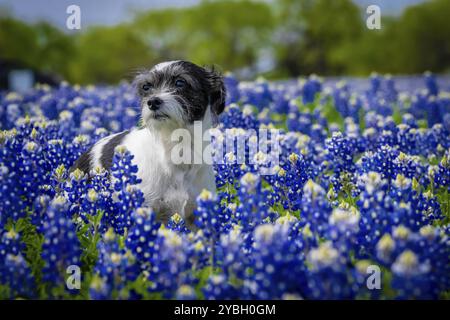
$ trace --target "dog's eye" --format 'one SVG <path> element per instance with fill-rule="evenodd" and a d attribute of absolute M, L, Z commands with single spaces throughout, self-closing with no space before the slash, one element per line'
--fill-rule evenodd
<path fill-rule="evenodd" d="M 152 88 L 152 84 L 148 83 L 146 83 L 142 85 L 142 90 L 147 91 L 148 91 Z"/>
<path fill-rule="evenodd" d="M 178 88 L 182 88 L 186 85 L 186 81 L 183 79 L 177 79 L 175 82 L 175 86 Z"/>

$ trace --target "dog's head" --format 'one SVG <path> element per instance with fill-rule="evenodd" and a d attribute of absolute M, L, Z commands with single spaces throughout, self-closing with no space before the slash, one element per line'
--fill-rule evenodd
<path fill-rule="evenodd" d="M 136 76 L 134 83 L 140 97 L 142 110 L 142 119 L 148 125 L 155 127 L 169 125 L 179 127 L 184 127 L 191 124 L 195 121 L 203 120 L 209 106 L 212 117 L 216 117 L 224 110 L 225 104 L 225 88 L 222 77 L 218 72 L 201 67 L 189 62 L 180 60 L 160 63 L 149 70 L 141 73 Z"/>

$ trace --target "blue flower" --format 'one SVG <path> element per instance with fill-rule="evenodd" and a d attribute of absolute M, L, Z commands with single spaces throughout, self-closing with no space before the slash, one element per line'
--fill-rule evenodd
<path fill-rule="evenodd" d="M 99 243 L 98 248 L 99 253 L 98 260 L 94 269 L 95 274 L 90 286 L 90 296 L 94 299 L 108 299 L 111 297 L 126 299 L 131 298 L 126 287 L 127 283 L 135 281 L 139 276 L 141 272 L 141 266 L 135 261 L 136 259 L 131 252 L 125 248 L 121 248 L 118 242 L 118 237 L 111 227 L 103 236 L 103 242 Z"/>
<path fill-rule="evenodd" d="M 133 155 L 122 146 L 116 147 L 111 170 L 96 168 L 88 174 L 68 168 L 96 141 L 106 136 L 136 126 L 139 115 L 139 102 L 130 84 L 122 83 L 116 87 L 80 86 L 63 83 L 53 88 L 40 85 L 23 95 L 9 92 L 0 93 L 0 295 L 5 298 L 56 298 L 131 299 L 167 298 L 172 299 L 355 299 L 439 299 L 450 289 L 449 235 L 450 147 L 450 98 L 444 87 L 439 88 L 436 77 L 427 72 L 421 82 L 409 77 L 405 84 L 391 76 L 371 75 L 368 90 L 366 80 L 335 81 L 314 76 L 298 81 L 270 82 L 262 79 L 252 82 L 240 82 L 232 74 L 224 76 L 227 89 L 226 106 L 212 137 L 216 190 L 202 191 L 197 200 L 193 224 L 175 213 L 162 227 L 157 213 L 145 206 Z M 253 148 L 265 135 L 260 129 L 269 130 L 268 138 L 279 142 L 279 155 L 275 158 Z M 67 266 L 78 265 L 82 271 L 82 290 L 72 290 L 66 286 Z M 370 265 L 381 268 L 383 277 L 382 290 L 368 290 L 366 282 Z M 263 171 L 272 165 L 273 172 Z"/>
<path fill-rule="evenodd" d="M 346 257 L 342 254 L 329 242 L 324 242 L 317 247 L 311 250 L 308 255 L 308 261 L 311 266 L 307 279 L 310 292 L 309 297 L 316 299 L 348 299 L 356 297 L 352 282 L 355 281 L 348 276 L 349 271 L 346 267 L 347 261 Z"/>
<path fill-rule="evenodd" d="M 202 230 L 206 238 L 211 239 L 213 242 L 217 240 L 222 230 L 228 228 L 227 224 L 228 224 L 229 215 L 226 209 L 221 206 L 217 196 L 205 189 L 200 194 L 197 199 L 197 207 L 194 212 L 195 220 L 195 225 Z"/>
<path fill-rule="evenodd" d="M 184 285 L 192 286 L 196 283 L 191 271 L 191 261 L 188 255 L 188 248 L 187 243 L 183 236 L 169 229 L 162 228 L 158 232 L 155 245 L 155 249 L 148 273 L 148 279 L 150 282 L 150 286 L 149 290 L 152 292 L 161 292 L 164 298 L 170 298 L 176 296 L 178 288 Z"/>
<path fill-rule="evenodd" d="M 8 296 L 4 297 L 5 298 L 11 299 L 16 297 L 35 298 L 34 292 L 35 288 L 34 276 L 30 267 L 26 261 L 23 253 L 25 246 L 21 239 L 20 234 L 12 227 L 11 229 L 0 234 L 0 283 L 8 287 Z"/>
<path fill-rule="evenodd" d="M 308 295 L 307 280 L 307 271 L 305 263 L 305 256 L 301 251 L 301 247 L 289 238 L 290 224 L 262 224 L 256 228 L 253 234 L 254 240 L 251 259 L 253 260 L 252 266 L 253 272 L 245 284 L 249 291 L 250 297 L 258 299 L 279 299 L 286 293 L 293 294 L 297 294 L 304 297 Z"/>
<path fill-rule="evenodd" d="M 81 268 L 80 255 L 81 257 L 81 246 L 77 237 L 76 226 L 72 221 L 69 214 L 69 206 L 66 200 L 62 197 L 57 197 L 51 203 L 49 207 L 40 231 L 43 235 L 45 240 L 42 246 L 42 250 L 41 257 L 44 262 L 44 266 L 42 270 L 43 277 L 43 281 L 47 283 L 50 287 L 57 286 L 65 286 L 65 281 L 67 274 L 67 267 L 74 265 Z"/>
<path fill-rule="evenodd" d="M 175 213 L 175 214 L 171 216 L 167 225 L 168 228 L 172 230 L 177 231 L 181 233 L 189 233 L 190 231 L 186 226 L 184 219 L 177 213 Z"/>
<path fill-rule="evenodd" d="M 128 233 L 128 236 L 126 240 L 126 246 L 136 258 L 139 263 L 140 263 L 144 269 L 150 262 L 155 250 L 155 242 L 160 224 L 156 220 L 155 213 L 149 209 L 139 208 L 132 213 L 133 224 Z"/>

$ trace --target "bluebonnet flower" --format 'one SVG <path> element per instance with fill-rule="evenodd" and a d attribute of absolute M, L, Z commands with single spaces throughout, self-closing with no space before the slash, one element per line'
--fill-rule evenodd
<path fill-rule="evenodd" d="M 236 219 L 240 221 L 240 225 L 245 229 L 250 229 L 254 227 L 265 219 L 270 217 L 270 212 L 269 207 L 266 202 L 268 191 L 262 189 L 260 177 L 252 173 L 247 173 L 240 179 L 240 187 L 238 191 L 238 196 L 241 201 L 236 210 Z"/>
<path fill-rule="evenodd" d="M 10 299 L 17 297 L 31 298 L 35 297 L 34 293 L 35 287 L 34 277 L 31 269 L 25 259 L 24 253 L 25 251 L 25 246 L 21 239 L 21 235 L 12 227 L 7 231 L 3 231 L 0 235 L 0 284 L 8 286 L 8 296 L 2 297 Z"/>
<path fill-rule="evenodd" d="M 331 138 L 326 140 L 326 146 L 330 156 L 329 160 L 332 164 L 335 173 L 340 173 L 341 171 L 345 171 L 352 172 L 354 169 L 353 157 L 357 151 L 356 146 L 356 141 L 351 137 L 347 137 L 343 136 L 341 132 L 333 133 Z"/>
<path fill-rule="evenodd" d="M 239 101 L 240 97 L 240 93 L 238 88 L 239 82 L 231 73 L 227 73 L 224 77 L 224 82 L 227 89 L 226 105 L 230 105 L 232 103 L 236 103 Z"/>
<path fill-rule="evenodd" d="M 326 237 L 333 242 L 335 248 L 344 254 L 357 247 L 359 227 L 360 214 L 356 208 L 350 206 L 346 203 L 342 203 L 341 208 L 334 208 L 329 218 L 329 224 L 328 229 L 326 232 Z"/>
<path fill-rule="evenodd" d="M 389 75 L 388 74 L 385 78 L 385 82 L 386 88 L 385 97 L 388 102 L 396 102 L 398 98 L 398 92 L 396 88 L 395 87 L 395 82 L 393 78 Z"/>
<path fill-rule="evenodd" d="M 171 216 L 167 225 L 168 228 L 172 230 L 177 231 L 181 233 L 189 233 L 190 231 L 186 226 L 186 224 L 183 218 L 177 213 L 175 213 L 175 214 Z"/>
<path fill-rule="evenodd" d="M 415 231 L 426 224 L 431 224 L 435 220 L 440 220 L 442 217 L 440 208 L 436 200 L 430 192 L 420 193 L 415 189 L 411 180 L 399 174 L 393 184 L 390 191 L 393 202 L 394 200 L 393 206 L 398 208 L 396 209 L 393 215 L 394 219 L 394 223 L 403 223 Z"/>
<path fill-rule="evenodd" d="M 209 191 L 205 189 L 200 194 L 197 199 L 197 207 L 194 211 L 195 221 L 196 226 L 201 229 L 205 237 L 213 242 L 217 241 L 222 231 L 228 229 L 228 225 L 230 218 L 228 211 L 221 205 L 219 199 L 213 194 Z"/>
<path fill-rule="evenodd" d="M 311 180 L 309 180 L 305 185 L 303 189 L 303 194 L 301 210 L 301 218 L 305 220 L 303 221 L 308 224 L 311 231 L 315 233 L 316 231 L 319 235 L 323 236 L 332 210 L 331 206 L 326 197 L 326 191 L 322 187 Z"/>
<path fill-rule="evenodd" d="M 254 244 L 252 250 L 252 265 L 253 273 L 246 285 L 248 287 L 250 296 L 257 299 L 275 299 L 280 298 L 286 293 L 304 296 L 308 294 L 306 283 L 307 279 L 307 274 L 305 262 L 305 257 L 297 243 L 290 240 L 288 236 L 290 229 L 289 224 L 262 224 L 256 228 L 253 235 L 254 239 Z"/>
<path fill-rule="evenodd" d="M 377 93 L 379 91 L 381 84 L 381 77 L 376 73 L 372 73 L 370 77 L 370 82 L 371 86 L 369 91 L 368 93 L 373 95 Z"/>
<path fill-rule="evenodd" d="M 336 109 L 342 117 L 346 118 L 349 117 L 355 121 L 359 121 L 359 112 L 362 107 L 363 101 L 362 103 L 361 98 L 351 94 L 351 91 L 347 83 L 343 82 L 339 82 L 336 86 L 332 93 L 333 101 Z"/>
<path fill-rule="evenodd" d="M 67 150 L 66 154 L 68 158 L 67 160 L 70 164 L 70 165 L 74 163 L 83 153 L 87 151 L 91 143 L 89 136 L 80 134 L 73 138 L 72 143 L 67 146 Z"/>
<path fill-rule="evenodd" d="M 439 186 L 446 187 L 448 192 L 450 192 L 450 151 L 447 151 L 445 155 L 442 158 L 434 175 L 434 181 L 438 187 Z"/>
<path fill-rule="evenodd" d="M 450 133 L 446 128 L 445 129 L 441 123 L 440 123 L 433 125 L 430 129 L 426 131 L 426 138 L 427 150 L 430 150 L 432 152 L 439 152 L 439 146 L 446 148 L 450 148 Z"/>
<path fill-rule="evenodd" d="M 212 247 L 207 244 L 211 239 L 206 238 L 202 230 L 198 230 L 195 232 L 191 232 L 184 237 L 187 241 L 187 254 L 189 262 L 194 270 L 200 270 L 208 267 L 213 259 L 213 253 L 215 253 L 216 255 L 215 259 L 217 260 L 217 254 L 216 251 L 218 246 Z"/>
<path fill-rule="evenodd" d="M 217 275 L 211 275 L 208 279 L 202 291 L 206 300 L 217 300 L 236 299 L 242 296 L 242 295 L 238 289 L 230 284 L 229 280 L 224 275 L 221 274 Z"/>
<path fill-rule="evenodd" d="M 369 289 L 368 286 L 368 282 L 369 278 L 372 274 L 373 270 L 381 269 L 378 265 L 374 265 L 373 261 L 365 259 L 366 260 L 359 260 L 354 263 L 354 267 L 351 273 L 351 277 L 353 278 L 352 289 L 358 299 L 379 299 L 381 295 L 381 290 L 375 288 Z M 377 284 L 378 280 L 380 281 L 380 286 L 382 286 L 381 279 L 373 279 L 375 283 L 372 284 Z"/>
<path fill-rule="evenodd" d="M 66 271 L 69 266 L 75 265 L 81 268 L 80 258 L 81 254 L 81 246 L 76 234 L 76 226 L 72 221 L 69 214 L 69 206 L 67 202 L 63 197 L 59 196 L 53 200 L 47 210 L 47 214 L 41 228 L 41 232 L 45 238 L 42 248 L 41 258 L 44 262 L 44 266 L 42 270 L 43 277 L 43 281 L 49 284 L 51 287 L 65 284 Z"/>
<path fill-rule="evenodd" d="M 391 226 L 390 211 L 392 201 L 387 196 L 388 185 L 386 180 L 382 179 L 381 175 L 375 172 L 369 172 L 369 173 L 361 175 L 359 185 L 362 191 L 358 202 L 358 206 L 360 209 L 360 227 L 359 242 L 361 246 L 360 250 L 368 252 L 372 251 L 374 246 L 380 238 Z"/>
<path fill-rule="evenodd" d="M 241 82 L 239 85 L 240 95 L 240 99 L 243 104 L 248 104 L 256 106 L 260 109 L 262 109 L 269 106 L 273 99 L 269 86 L 268 82 L 262 78 L 258 78 L 256 82 L 250 83 L 245 83 Z"/>
<path fill-rule="evenodd" d="M 417 136 L 418 134 L 417 129 L 407 124 L 402 123 L 397 126 L 398 130 L 397 133 L 397 137 L 396 141 L 401 151 L 407 154 L 420 154 L 420 150 L 417 149 Z"/>
<path fill-rule="evenodd" d="M 407 298 L 419 297 L 430 290 L 426 281 L 423 277 L 423 275 L 429 272 L 429 267 L 426 263 L 421 263 L 415 253 L 410 250 L 406 250 L 398 256 L 392 266 L 392 270 L 394 275 L 392 282 L 393 288 L 398 290 L 398 294 L 399 298 Z"/>
<path fill-rule="evenodd" d="M 366 92 L 362 81 L 341 82 L 326 87 L 315 75 L 303 81 L 270 82 L 260 79 L 255 82 L 240 82 L 232 75 L 225 76 L 227 107 L 219 119 L 212 142 L 217 190 L 205 191 L 198 197 L 194 227 L 175 213 L 163 227 L 149 207 L 145 208 L 132 155 L 122 147 L 117 147 L 110 172 L 96 167 L 88 176 L 78 170 L 68 170 L 77 158 L 96 141 L 109 134 L 130 128 L 137 123 L 139 102 L 130 85 L 124 82 L 115 87 L 80 86 L 63 83 L 56 87 L 38 86 L 24 95 L 7 92 L 0 93 L 0 195 L 0 293 L 6 298 L 66 298 L 65 279 L 67 265 L 75 264 L 93 275 L 85 278 L 86 288 L 79 292 L 71 291 L 75 298 L 112 299 L 166 298 L 189 299 L 272 299 L 307 298 L 437 299 L 450 289 L 448 202 L 450 174 L 450 98 L 445 86 L 439 87 L 435 76 L 426 73 L 424 90 L 408 79 L 412 86 L 405 91 L 397 91 L 403 86 L 394 77 L 373 75 Z M 281 129 L 276 135 L 272 130 L 268 137 L 279 141 L 279 155 L 276 159 L 253 148 L 263 136 L 261 129 Z M 369 265 L 380 265 L 384 276 L 382 290 L 368 290 L 365 283 Z M 269 175 L 266 170 L 275 160 L 278 166 Z M 225 142 L 233 148 L 224 151 L 220 148 Z M 248 143 L 239 146 L 238 138 Z"/>
<path fill-rule="evenodd" d="M 214 164 L 215 176 L 215 180 L 217 188 L 222 188 L 220 187 L 234 185 L 237 177 L 241 175 L 241 165 L 238 164 L 235 157 L 233 153 L 229 153 L 222 158 L 226 159 L 224 163 Z"/>
<path fill-rule="evenodd" d="M 221 118 L 220 127 L 224 129 L 234 128 L 251 129 L 257 129 L 259 125 L 258 121 L 253 114 L 251 105 L 246 105 L 246 108 L 241 110 L 238 104 L 230 104 L 227 108 L 223 114 L 221 114 Z"/>
<path fill-rule="evenodd" d="M 148 273 L 148 279 L 150 282 L 150 286 L 149 290 L 152 292 L 161 292 L 164 298 L 170 298 L 176 296 L 178 288 L 184 285 L 192 286 L 196 283 L 191 271 L 191 261 L 188 256 L 188 247 L 186 242 L 181 235 L 169 229 L 163 228 L 159 230 L 155 243 L 155 249 Z"/>
<path fill-rule="evenodd" d="M 118 237 L 111 227 L 103 236 L 103 242 L 99 243 L 98 248 L 99 253 L 98 260 L 94 268 L 94 278 L 91 283 L 89 292 L 92 299 L 108 299 L 112 297 L 125 299 L 130 297 L 129 293 L 126 287 L 127 283 L 135 281 L 141 273 L 141 266 L 135 261 L 136 259 L 131 252 L 125 248 L 120 248 L 118 241 Z"/>
<path fill-rule="evenodd" d="M 151 209 L 139 208 L 132 213 L 133 224 L 128 233 L 128 236 L 126 240 L 126 246 L 141 265 L 142 269 L 148 268 L 155 250 L 155 243 L 160 224 L 160 223 L 156 221 L 156 215 Z"/>
<path fill-rule="evenodd" d="M 62 138 L 69 139 L 73 139 L 77 134 L 77 126 L 75 122 L 73 113 L 69 110 L 65 110 L 60 112 L 57 118 L 58 118 L 58 135 Z"/>
<path fill-rule="evenodd" d="M 193 300 L 197 298 L 197 296 L 195 290 L 192 286 L 186 285 L 181 285 L 177 290 L 175 296 L 176 299 L 179 300 Z"/>
<path fill-rule="evenodd" d="M 14 92 L 10 92 L 4 96 L 2 100 L 2 128 L 7 129 L 11 129 L 16 121 L 23 115 L 23 110 L 21 107 L 23 101 L 23 97 L 18 93 Z"/>
<path fill-rule="evenodd" d="M 381 174 L 383 178 L 390 180 L 395 178 L 398 172 L 398 166 L 396 160 L 399 155 L 399 151 L 395 149 L 388 145 L 384 145 L 375 152 L 366 152 L 362 157 L 359 162 L 360 170 L 365 173 L 370 172 L 377 172 Z"/>
<path fill-rule="evenodd" d="M 140 183 L 141 181 L 138 179 L 136 174 L 138 170 L 137 165 L 132 164 L 132 160 L 134 156 L 123 146 L 118 146 L 115 150 L 112 167 L 111 169 L 112 175 L 115 178 L 114 183 L 114 190 L 118 191 L 123 190 L 126 186 Z"/>
<path fill-rule="evenodd" d="M 433 96 L 437 96 L 439 92 L 439 89 L 437 83 L 436 78 L 433 74 L 429 72 L 425 72 L 424 75 L 425 82 L 428 92 L 428 94 Z"/>
<path fill-rule="evenodd" d="M 289 96 L 283 88 L 277 89 L 279 88 L 274 88 L 272 91 L 273 103 L 272 107 L 268 110 L 267 115 L 271 111 L 284 114 L 289 110 Z"/>
<path fill-rule="evenodd" d="M 399 226 L 393 230 L 392 234 L 385 234 L 377 245 L 377 257 L 381 263 L 389 267 L 393 274 L 391 285 L 397 292 L 398 299 L 410 299 L 414 298 L 425 299 L 436 299 L 443 288 L 448 288 L 450 284 L 448 277 L 449 265 L 449 257 L 448 236 L 440 233 L 442 231 L 429 225 L 423 227 L 416 233 L 403 226 Z"/>
<path fill-rule="evenodd" d="M 113 205 L 115 209 L 114 213 L 111 214 L 109 223 L 113 226 L 116 233 L 123 234 L 126 228 L 131 227 L 131 213 L 134 209 L 142 206 L 144 202 L 144 197 L 142 192 L 136 186 L 140 181 L 136 174 L 138 169 L 131 161 L 133 157 L 123 146 L 117 146 L 115 152 L 111 172 L 113 179 L 113 185 L 114 191 L 113 198 L 114 202 Z"/>
<path fill-rule="evenodd" d="M 64 188 L 65 193 L 70 203 L 70 211 L 71 218 L 73 215 L 80 216 L 82 213 L 81 209 L 81 205 L 83 198 L 84 193 L 85 195 L 87 184 L 87 177 L 81 170 L 77 169 L 70 173 L 70 178 L 65 181 Z"/>
<path fill-rule="evenodd" d="M 266 178 L 271 185 L 274 192 L 271 194 L 267 194 L 271 204 L 280 203 L 283 207 L 285 209 L 292 211 L 296 211 L 300 209 L 303 192 L 303 188 L 305 184 L 311 177 L 311 171 L 303 155 L 299 155 L 295 153 L 291 153 L 284 165 L 278 167 L 277 174 Z"/>
<path fill-rule="evenodd" d="M 248 234 L 244 232 L 242 226 L 234 225 L 232 229 L 227 233 L 221 235 L 218 249 L 220 256 L 220 266 L 223 271 L 224 275 L 227 279 L 234 279 L 235 281 L 244 280 L 247 275 L 247 271 L 246 268 L 250 266 L 250 253 L 252 249 L 252 242 L 248 240 L 252 238 Z"/>
<path fill-rule="evenodd" d="M 346 267 L 347 261 L 346 257 L 342 254 L 329 242 L 324 242 L 317 247 L 311 250 L 308 255 L 307 260 L 311 266 L 307 279 L 309 291 L 308 297 L 316 299 L 347 299 L 354 298 L 356 293 L 352 284 L 353 281 L 348 274 L 348 270 Z"/>
<path fill-rule="evenodd" d="M 102 277 L 98 275 L 94 275 L 91 280 L 89 290 L 90 298 L 96 300 L 104 300 L 109 299 L 112 295 L 112 291 L 111 287 L 107 284 L 107 279 Z"/>
<path fill-rule="evenodd" d="M 302 99 L 304 104 L 311 103 L 313 102 L 317 94 L 321 91 L 322 87 L 322 83 L 320 79 L 316 76 L 315 75 L 311 75 L 303 84 L 302 91 Z"/>

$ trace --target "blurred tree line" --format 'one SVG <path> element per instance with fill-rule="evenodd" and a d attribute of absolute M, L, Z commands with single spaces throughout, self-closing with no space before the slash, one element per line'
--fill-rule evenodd
<path fill-rule="evenodd" d="M 382 16 L 382 30 L 367 30 L 365 10 L 357 6 L 350 0 L 325 0 L 231 1 L 202 1 L 198 6 L 147 11 L 137 14 L 131 22 L 109 27 L 91 27 L 74 34 L 68 34 L 45 22 L 30 25 L 6 15 L 0 16 L 0 59 L 19 61 L 25 65 L 46 72 L 54 72 L 74 83 L 114 83 L 124 78 L 130 77 L 135 70 L 152 65 L 163 60 L 186 59 L 201 64 L 216 64 L 224 70 L 234 71 L 240 77 L 247 78 L 262 74 L 269 78 L 284 78 L 313 73 L 324 75 L 366 75 L 372 71 L 409 74 L 429 70 L 435 72 L 450 72 L 450 24 L 447 19 L 450 14 L 450 0 L 434 0 L 408 8 L 397 18 Z"/>

